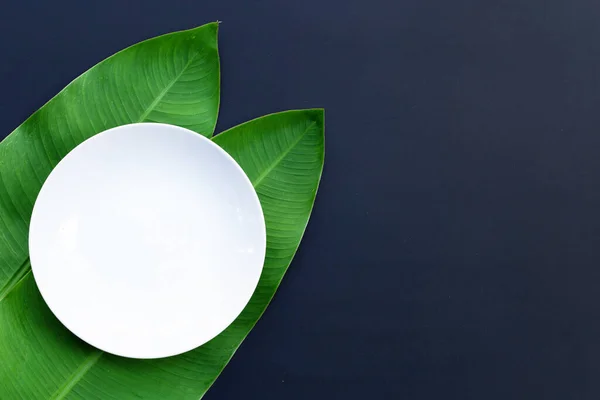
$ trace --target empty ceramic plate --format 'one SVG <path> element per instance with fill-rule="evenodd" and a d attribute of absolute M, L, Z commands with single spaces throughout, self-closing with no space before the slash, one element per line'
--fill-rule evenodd
<path fill-rule="evenodd" d="M 101 133 L 80 144 L 59 163 L 44 183 L 34 206 L 30 227 L 29 247 L 33 274 L 43 298 L 57 318 L 77 336 L 97 348 L 118 355 L 137 358 L 155 358 L 175 355 L 202 345 L 223 331 L 243 310 L 257 286 L 265 257 L 266 239 L 264 219 L 257 195 L 244 172 L 228 154 L 211 141 L 194 132 L 170 125 L 141 123 L 118 127 Z"/>

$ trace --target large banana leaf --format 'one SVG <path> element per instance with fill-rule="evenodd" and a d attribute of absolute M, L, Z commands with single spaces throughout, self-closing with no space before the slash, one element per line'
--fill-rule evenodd
<path fill-rule="evenodd" d="M 167 35 L 143 42 L 122 51 L 98 64 L 79 77 L 22 124 L 0 144 L 0 299 L 5 296 L 12 286 L 29 268 L 27 246 L 28 225 L 33 205 L 42 184 L 53 168 L 69 151 L 84 140 L 106 129 L 129 123 L 146 121 L 171 123 L 191 129 L 211 137 L 216 124 L 219 101 L 219 59 L 217 49 L 217 23 L 186 31 Z"/>
<path fill-rule="evenodd" d="M 0 399 L 199 399 L 207 391 L 264 311 L 274 294 L 300 242 L 312 208 L 323 165 L 324 145 L 322 110 L 298 110 L 269 115 L 235 127 L 215 137 L 214 141 L 232 155 L 247 173 L 257 190 L 265 216 L 267 228 L 267 253 L 263 273 L 257 289 L 247 307 L 231 326 L 207 344 L 180 356 L 155 360 L 126 359 L 101 352 L 76 338 L 55 319 L 41 298 L 30 271 L 27 249 L 27 230 L 33 203 L 44 180 L 59 160 L 83 140 L 107 128 L 136 121 L 157 121 L 181 125 L 211 137 L 216 121 L 219 97 L 219 74 L 216 44 L 217 24 L 209 24 L 199 28 L 163 36 L 135 45 L 102 62 L 78 78 L 13 132 L 0 146 Z"/>

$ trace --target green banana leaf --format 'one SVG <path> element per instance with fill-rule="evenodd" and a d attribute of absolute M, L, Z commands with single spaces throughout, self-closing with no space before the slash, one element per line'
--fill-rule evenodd
<path fill-rule="evenodd" d="M 163 122 L 183 126 L 210 137 L 216 124 L 219 102 L 219 61 L 217 49 L 217 23 L 151 39 L 128 48 L 103 61 L 79 77 L 28 119 L 0 144 L 0 399 L 200 399 L 208 390 L 267 307 L 292 259 L 299 244 L 311 212 L 322 170 L 324 153 L 324 127 L 323 110 L 297 110 L 273 114 L 253 120 L 217 135 L 213 140 L 235 158 L 252 181 L 261 201 L 267 228 L 267 253 L 263 272 L 257 289 L 244 311 L 225 331 L 207 344 L 179 356 L 153 360 L 126 359 L 101 352 L 78 339 L 59 323 L 42 300 L 30 270 L 27 247 L 27 231 L 33 204 L 43 182 L 56 164 L 73 148 L 84 140 L 105 129 L 128 123 L 146 121 Z"/>

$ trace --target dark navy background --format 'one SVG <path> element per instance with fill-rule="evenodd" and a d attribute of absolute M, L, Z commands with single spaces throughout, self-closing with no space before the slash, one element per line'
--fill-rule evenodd
<path fill-rule="evenodd" d="M 313 215 L 299 251 L 271 306 L 205 398 L 209 400 L 230 399 L 599 399 L 600 393 L 600 5 L 597 0 L 353 0 L 255 1 L 141 0 L 66 1 L 4 0 L 0 13 L 0 137 L 4 137 L 76 76 L 109 55 L 144 38 L 221 19 L 220 46 L 222 61 L 222 100 L 217 132 L 263 114 L 293 108 L 326 107 L 326 168 Z"/>

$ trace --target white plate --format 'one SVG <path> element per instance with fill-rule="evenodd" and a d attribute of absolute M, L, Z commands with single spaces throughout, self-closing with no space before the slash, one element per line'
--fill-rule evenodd
<path fill-rule="evenodd" d="M 101 133 L 80 144 L 61 161 L 46 180 L 36 201 L 31 219 L 29 242 L 32 270 L 41 294 L 56 317 L 77 336 L 97 348 L 118 355 L 137 358 L 155 358 L 176 355 L 202 345 L 223 331 L 242 311 L 257 286 L 265 257 L 266 237 L 264 218 L 258 198 L 248 178 L 236 162 L 213 142 L 191 131 L 170 125 L 142 123 L 118 127 Z"/>

